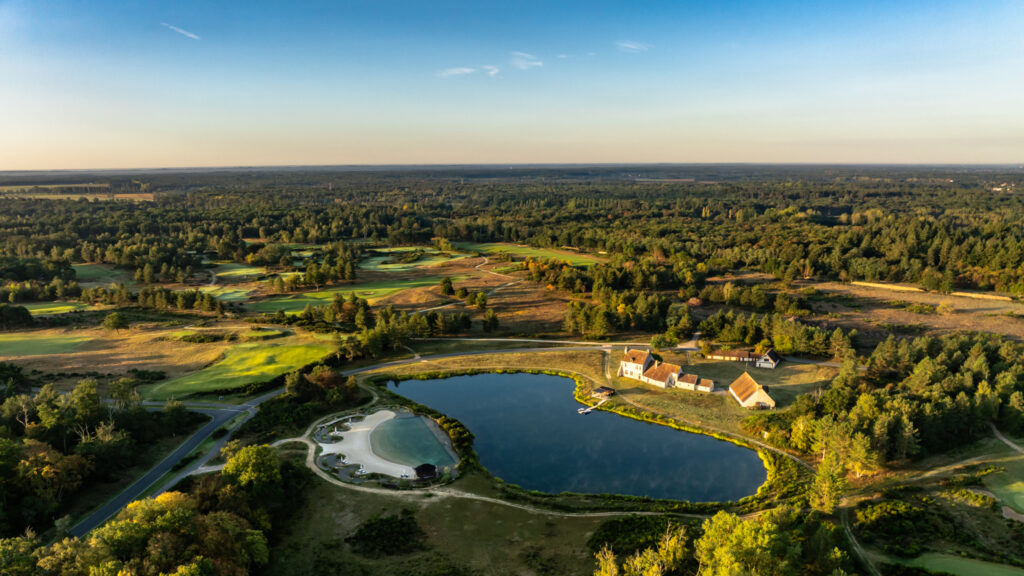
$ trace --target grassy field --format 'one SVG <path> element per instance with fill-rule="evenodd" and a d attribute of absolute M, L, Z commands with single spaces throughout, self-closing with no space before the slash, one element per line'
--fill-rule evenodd
<path fill-rule="evenodd" d="M 263 382 L 316 361 L 331 353 L 334 349 L 331 344 L 306 336 L 293 336 L 266 342 L 236 344 L 225 351 L 222 359 L 196 372 L 146 387 L 142 392 L 147 399 L 161 400 L 173 397 L 179 398 L 220 390 L 243 387 L 249 384 Z"/>
<path fill-rule="evenodd" d="M 441 276 L 426 276 L 413 279 L 398 279 L 390 281 L 380 281 L 336 287 L 319 291 L 274 297 L 247 305 L 248 309 L 255 312 L 273 313 L 279 310 L 283 310 L 287 313 L 300 313 L 307 305 L 318 306 L 328 304 L 333 301 L 336 294 L 342 294 L 346 296 L 354 292 L 360 297 L 368 299 L 372 302 L 408 289 L 436 285 L 440 282 Z"/>
<path fill-rule="evenodd" d="M 52 355 L 65 353 L 73 351 L 90 339 L 86 336 L 74 336 L 61 334 L 50 331 L 22 332 L 0 334 L 0 358 Z"/>
<path fill-rule="evenodd" d="M 512 575 L 535 574 L 585 575 L 593 573 L 594 561 L 586 546 L 587 539 L 600 524 L 603 518 L 565 518 L 536 514 L 501 505 L 464 499 L 417 496 L 395 497 L 351 491 L 315 479 L 305 498 L 305 502 L 287 526 L 282 527 L 282 537 L 271 549 L 271 563 L 267 571 L 278 576 L 317 574 L 403 575 L 424 574 L 465 574 Z M 376 516 L 396 514 L 404 509 L 412 510 L 417 523 L 426 534 L 426 549 L 406 555 L 367 559 L 355 554 L 344 541 L 364 522 Z M 461 478 L 453 487 L 466 490 Z"/>
<path fill-rule="evenodd" d="M 776 400 L 777 408 L 785 408 L 792 404 L 797 396 L 820 387 L 825 388 L 838 372 L 835 368 L 793 363 L 783 361 L 776 369 L 757 368 L 744 363 L 708 360 L 699 357 L 699 353 L 693 352 L 689 356 L 671 353 L 663 354 L 665 361 L 690 365 L 685 367 L 686 372 L 695 373 L 704 378 L 711 378 L 715 383 L 716 389 L 726 390 L 732 382 L 746 371 L 760 384 L 769 388 L 769 394 Z"/>
<path fill-rule="evenodd" d="M 1019 513 L 1024 513 L 1024 456 L 1019 456 L 1000 463 L 1006 470 L 1002 472 L 984 477 L 985 486 L 994 493 L 1005 505 L 1009 506 Z"/>
<path fill-rule="evenodd" d="M 568 262 L 574 265 L 592 265 L 603 261 L 599 258 L 570 251 L 565 251 L 501 243 L 483 243 L 460 242 L 453 244 L 461 250 L 486 254 L 497 254 L 504 253 L 523 258 L 527 256 L 546 259 L 554 258 Z"/>
<path fill-rule="evenodd" d="M 1012 566 L 992 563 L 979 560 L 946 554 L 934 553 L 925 553 L 913 559 L 900 562 L 907 565 L 923 568 L 934 572 L 947 573 L 959 576 L 1024 576 L 1024 569 Z"/>
<path fill-rule="evenodd" d="M 210 294 L 219 300 L 225 302 L 241 302 L 249 299 L 252 291 L 248 289 L 226 286 L 216 285 L 214 286 L 206 286 L 199 288 L 202 292 Z"/>
<path fill-rule="evenodd" d="M 46 302 L 21 304 L 34 316 L 58 315 L 80 310 L 92 309 L 91 307 L 78 302 L 58 301 Z"/>
<path fill-rule="evenodd" d="M 216 266 L 212 269 L 219 280 L 234 281 L 241 281 L 250 278 L 267 274 L 266 268 L 258 266 L 253 266 L 230 262 L 218 262 Z"/>
<path fill-rule="evenodd" d="M 72 266 L 75 271 L 78 282 L 84 287 L 94 287 L 101 286 L 105 287 L 111 284 L 119 284 L 123 283 L 130 286 L 134 280 L 128 272 L 124 270 L 116 269 L 111 266 L 103 264 L 76 264 Z"/>
<path fill-rule="evenodd" d="M 450 253 L 443 253 L 434 247 L 420 246 L 409 246 L 405 247 L 383 248 L 373 250 L 376 254 L 363 259 L 359 265 L 361 269 L 386 272 L 408 271 L 440 264 L 469 256 L 468 254 Z M 424 254 L 417 261 L 406 263 L 387 263 L 392 254 L 415 251 L 420 249 Z"/>

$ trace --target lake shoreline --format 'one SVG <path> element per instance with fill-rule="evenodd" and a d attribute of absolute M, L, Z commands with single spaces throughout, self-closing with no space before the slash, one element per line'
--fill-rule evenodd
<path fill-rule="evenodd" d="M 748 506 L 762 500 L 778 478 L 778 468 L 771 455 L 759 447 L 740 438 L 664 419 L 655 414 L 630 411 L 606 403 L 599 410 L 636 421 L 663 425 L 668 428 L 727 442 L 733 445 L 750 450 L 756 454 L 764 470 L 765 480 L 759 484 L 756 490 L 744 496 L 722 500 L 692 500 L 677 498 L 646 496 L 631 494 L 563 491 L 555 492 L 529 489 L 507 482 L 480 465 L 484 473 L 498 481 L 506 491 L 522 492 L 512 497 L 549 497 L 576 496 L 582 498 L 602 497 L 625 501 L 645 500 L 653 503 L 661 502 L 701 509 L 730 507 L 738 504 Z M 458 369 L 425 372 L 400 376 L 384 374 L 377 375 L 370 381 L 379 385 L 393 382 L 397 384 L 410 380 L 440 380 L 464 376 L 488 374 L 531 374 L 553 376 L 568 379 L 574 383 L 572 400 L 585 406 L 591 406 L 595 403 L 588 401 L 591 387 L 584 376 L 565 370 L 515 369 Z M 420 400 L 406 399 L 419 404 Z M 445 411 L 430 407 L 437 412 Z"/>

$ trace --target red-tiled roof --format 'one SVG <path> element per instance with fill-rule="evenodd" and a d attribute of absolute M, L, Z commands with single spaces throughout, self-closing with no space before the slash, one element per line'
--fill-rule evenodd
<path fill-rule="evenodd" d="M 622 362 L 625 362 L 643 365 L 646 362 L 649 355 L 649 351 L 645 350 L 633 349 L 635 350 L 628 350 L 624 355 Z"/>
<path fill-rule="evenodd" d="M 668 363 L 659 363 L 651 367 L 644 372 L 643 377 L 660 382 L 667 382 L 670 375 L 676 374 L 681 370 L 681 366 Z"/>

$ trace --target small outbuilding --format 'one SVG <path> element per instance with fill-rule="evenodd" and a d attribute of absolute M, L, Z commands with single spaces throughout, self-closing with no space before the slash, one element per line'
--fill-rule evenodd
<path fill-rule="evenodd" d="M 782 358 L 774 349 L 770 349 L 754 363 L 757 368 L 766 368 L 775 369 L 782 360 Z"/>
<path fill-rule="evenodd" d="M 615 394 L 615 390 L 612 388 L 604 386 L 599 386 L 592 391 L 592 396 L 598 398 L 606 398 Z"/>
<path fill-rule="evenodd" d="M 729 388 L 730 393 L 742 407 L 749 409 L 773 409 L 777 406 L 774 400 L 768 393 L 768 389 L 759 384 L 751 377 L 749 373 L 745 372 L 731 384 Z"/>
<path fill-rule="evenodd" d="M 436 465 L 428 463 L 417 465 L 414 469 L 417 479 L 424 480 L 431 480 L 437 477 L 437 469 Z"/>

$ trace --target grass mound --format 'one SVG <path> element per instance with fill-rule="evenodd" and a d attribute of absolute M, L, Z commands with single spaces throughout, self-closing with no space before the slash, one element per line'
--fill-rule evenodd
<path fill-rule="evenodd" d="M 221 360 L 199 371 L 155 385 L 144 392 L 146 399 L 162 400 L 173 397 L 178 398 L 224 390 L 239 389 L 251 384 L 264 382 L 322 359 L 333 351 L 333 347 L 325 343 L 283 343 L 275 346 L 262 343 L 249 343 L 239 344 L 229 349 Z"/>

